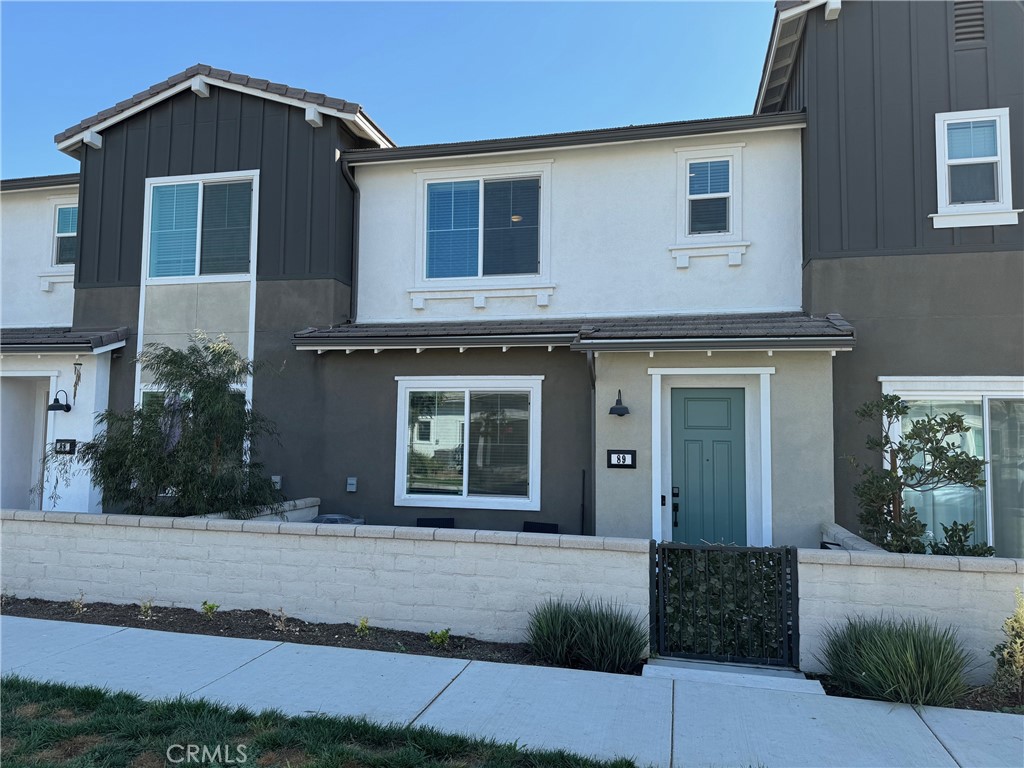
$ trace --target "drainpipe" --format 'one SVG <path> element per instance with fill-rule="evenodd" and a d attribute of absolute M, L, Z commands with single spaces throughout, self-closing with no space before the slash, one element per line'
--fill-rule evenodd
<path fill-rule="evenodd" d="M 360 190 L 350 170 L 348 160 L 342 152 L 341 161 L 341 170 L 343 177 L 353 193 L 352 220 L 352 270 L 350 292 L 350 304 L 347 323 L 355 323 L 358 301 L 359 236 L 360 202 Z"/>
<path fill-rule="evenodd" d="M 590 477 L 589 484 L 585 484 L 589 491 L 594 515 L 594 531 L 592 535 L 596 535 L 596 480 L 595 476 L 596 468 L 596 366 L 593 351 L 588 349 L 586 353 L 590 384 L 590 455 L 589 459 L 590 471 Z M 581 534 L 586 535 L 586 527 L 585 514 L 581 512 Z"/>

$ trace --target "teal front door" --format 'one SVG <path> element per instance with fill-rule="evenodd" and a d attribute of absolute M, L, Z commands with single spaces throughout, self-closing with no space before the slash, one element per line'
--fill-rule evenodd
<path fill-rule="evenodd" d="M 744 427 L 744 390 L 740 388 L 721 388 L 707 389 L 673 388 L 671 392 L 672 501 L 672 540 L 692 544 L 704 542 L 746 546 L 746 509 Z"/>

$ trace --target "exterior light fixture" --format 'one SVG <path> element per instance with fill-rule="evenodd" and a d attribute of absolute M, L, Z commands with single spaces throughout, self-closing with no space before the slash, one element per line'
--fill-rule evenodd
<path fill-rule="evenodd" d="M 609 409 L 609 414 L 621 417 L 629 414 L 630 412 L 628 408 L 623 404 L 622 400 L 621 389 L 619 389 L 615 404 Z"/>
<path fill-rule="evenodd" d="M 521 215 L 515 214 L 511 216 L 511 220 L 513 223 L 517 223 L 522 222 L 523 218 Z"/>
<path fill-rule="evenodd" d="M 51 404 L 47 408 L 48 411 L 57 412 L 63 411 L 64 412 L 69 412 L 73 408 L 68 402 L 68 397 L 65 390 L 62 389 L 57 391 Z M 62 404 L 59 400 L 59 395 L 63 392 L 64 394 L 64 401 Z"/>

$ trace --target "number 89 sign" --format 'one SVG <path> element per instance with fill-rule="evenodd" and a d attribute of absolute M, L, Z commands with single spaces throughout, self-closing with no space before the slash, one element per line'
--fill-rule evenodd
<path fill-rule="evenodd" d="M 636 469 L 636 450 L 629 450 L 613 449 L 607 451 L 607 468 L 630 469 Z"/>

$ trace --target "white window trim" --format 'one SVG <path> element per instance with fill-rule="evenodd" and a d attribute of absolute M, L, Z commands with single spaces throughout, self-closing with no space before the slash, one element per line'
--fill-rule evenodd
<path fill-rule="evenodd" d="M 55 276 L 71 274 L 73 279 L 75 263 L 65 264 L 57 263 L 58 247 L 58 240 L 69 235 L 58 235 L 57 231 L 59 210 L 63 208 L 72 207 L 78 208 L 78 196 L 49 197 L 52 204 L 52 230 L 53 239 L 50 262 L 47 271 L 40 273 L 40 277 L 48 277 L 53 282 L 65 282 L 61 280 L 52 280 Z M 42 290 L 48 290 L 45 286 Z M 75 237 L 79 236 L 76 231 Z"/>
<path fill-rule="evenodd" d="M 412 286 L 408 292 L 415 309 L 422 309 L 424 300 L 455 299 L 499 297 L 511 289 L 542 294 L 544 305 L 553 288 L 550 273 L 551 209 L 552 192 L 551 183 L 553 160 L 540 160 L 527 163 L 507 163 L 414 171 L 416 178 L 416 218 L 415 269 Z M 452 278 L 426 278 L 426 223 L 427 187 L 429 183 L 449 181 L 480 181 L 482 198 L 484 181 L 517 178 L 540 178 L 538 273 L 492 276 L 475 276 Z M 481 205 L 480 217 L 484 213 Z"/>
<path fill-rule="evenodd" d="M 150 178 L 146 179 L 142 261 L 143 279 L 146 284 L 157 285 L 196 283 L 246 282 L 255 276 L 258 232 L 259 186 L 259 169 L 243 171 Z M 249 271 L 241 273 L 204 275 L 200 274 L 201 263 L 202 213 L 204 182 L 252 181 L 252 198 L 251 203 Z M 153 189 L 157 187 L 186 183 L 199 183 L 195 271 L 193 275 L 162 277 L 150 277 L 151 210 Z"/>
<path fill-rule="evenodd" d="M 1012 202 L 1011 146 L 1009 124 L 1009 108 L 1003 108 L 940 113 L 935 114 L 937 213 L 929 215 L 935 228 L 1011 225 L 1018 223 L 1018 215 L 1022 209 L 1014 209 Z M 997 164 L 997 190 L 1000 200 L 990 203 L 973 203 L 953 204 L 949 202 L 948 168 L 950 164 L 962 164 L 948 159 L 947 126 L 951 123 L 990 119 L 996 120 L 998 149 Z"/>
<path fill-rule="evenodd" d="M 986 543 L 995 547 L 994 510 L 992 496 L 988 489 L 992 488 L 990 429 L 989 421 L 990 401 L 994 399 L 1024 399 L 1024 377 L 1005 376 L 949 377 L 907 377 L 881 376 L 877 378 L 881 385 L 883 394 L 895 394 L 908 401 L 956 399 L 981 403 L 981 413 L 983 436 L 986 521 Z M 898 421 L 893 427 L 889 437 L 897 441 L 901 435 L 901 425 Z M 883 455 L 883 466 L 888 469 L 888 458 Z"/>
<path fill-rule="evenodd" d="M 745 143 L 688 148 L 679 148 L 675 150 L 677 161 L 677 193 L 676 242 L 667 249 L 676 261 L 677 268 L 684 269 L 690 267 L 690 258 L 704 256 L 726 256 L 729 266 L 741 266 L 744 254 L 751 243 L 743 239 L 743 173 L 742 154 Z M 689 201 L 703 197 L 718 197 L 722 195 L 695 196 L 691 198 L 689 191 L 689 163 L 728 159 L 730 172 L 729 213 L 729 228 L 728 232 L 689 234 Z"/>
<path fill-rule="evenodd" d="M 539 511 L 541 494 L 541 394 L 544 375 L 531 376 L 498 376 L 412 377 L 396 376 L 398 395 L 397 419 L 396 423 L 395 506 L 465 509 L 485 509 L 519 511 Z M 498 392 L 530 392 L 529 457 L 529 496 L 525 498 L 511 497 L 435 496 L 408 494 L 406 490 L 408 415 L 409 393 L 416 391 L 433 391 L 456 390 Z M 465 434 L 464 445 L 468 445 L 468 432 L 471 421 L 467 418 L 464 426 Z"/>

